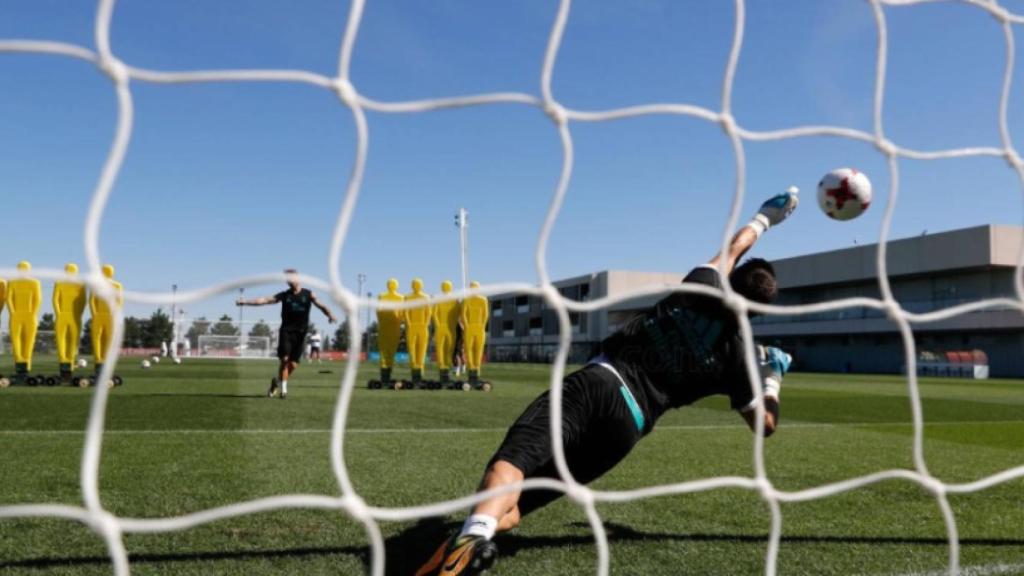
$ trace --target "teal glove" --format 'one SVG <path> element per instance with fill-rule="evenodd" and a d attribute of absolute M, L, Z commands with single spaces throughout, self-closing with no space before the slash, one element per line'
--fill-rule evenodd
<path fill-rule="evenodd" d="M 782 379 L 788 371 L 792 361 L 792 356 L 779 348 L 759 345 L 757 349 L 762 378 L 763 392 L 766 397 L 770 396 L 777 399 L 780 395 Z"/>
<path fill-rule="evenodd" d="M 799 203 L 798 189 L 792 185 L 786 192 L 776 195 L 764 202 L 748 226 L 752 227 L 759 236 L 767 229 L 782 222 L 795 210 Z"/>

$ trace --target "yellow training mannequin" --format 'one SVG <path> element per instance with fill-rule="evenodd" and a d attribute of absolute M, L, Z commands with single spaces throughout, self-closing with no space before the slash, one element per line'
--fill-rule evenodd
<path fill-rule="evenodd" d="M 412 292 L 405 296 L 405 302 L 420 301 L 425 302 L 424 306 L 409 309 L 405 311 L 406 329 L 406 337 L 410 358 L 410 363 L 412 371 L 412 380 L 417 383 L 421 378 L 429 340 L 429 326 L 431 315 L 431 309 L 429 304 L 430 296 L 424 293 L 422 280 L 416 278 L 411 282 Z"/>
<path fill-rule="evenodd" d="M 78 274 L 78 266 L 70 262 L 64 268 L 69 279 L 55 282 L 54 286 L 52 303 L 55 316 L 55 324 L 56 332 L 55 337 L 62 376 L 70 373 L 73 369 L 78 348 L 82 326 L 82 315 L 87 301 L 85 285 L 74 279 Z"/>
<path fill-rule="evenodd" d="M 38 311 L 40 307 L 42 298 L 40 282 L 36 279 L 28 277 L 32 265 L 25 260 L 16 265 L 20 275 L 8 283 L 6 301 L 10 316 L 9 327 L 13 355 L 15 360 L 16 372 L 23 373 L 31 370 L 32 357 L 36 336 L 38 320 Z"/>
<path fill-rule="evenodd" d="M 475 384 L 478 379 L 486 340 L 486 330 L 489 317 L 489 303 L 486 297 L 479 295 L 473 295 L 463 300 L 461 316 L 465 337 L 465 353 L 470 381 Z M 474 281 L 470 283 L 470 288 L 479 288 L 479 282 Z"/>
<path fill-rule="evenodd" d="M 403 311 L 377 309 L 378 331 L 378 345 L 380 352 L 381 380 L 385 382 L 391 382 L 390 375 L 400 338 L 403 315 Z M 379 294 L 378 299 L 382 302 L 404 302 L 404 297 L 397 292 L 399 285 L 398 281 L 392 278 L 387 281 L 387 293 Z"/>
<path fill-rule="evenodd" d="M 97 372 L 101 369 L 111 342 L 113 330 L 114 319 L 112 310 L 106 301 L 94 292 L 89 299 L 90 310 L 92 318 L 91 335 L 93 350 Z M 121 307 L 123 303 L 123 288 L 121 284 L 113 279 L 115 269 L 109 264 L 102 267 L 103 275 L 115 290 L 117 308 Z"/>
<path fill-rule="evenodd" d="M 461 311 L 460 301 L 453 300 L 448 302 L 434 304 L 433 308 L 432 319 L 434 327 L 435 349 L 442 382 L 447 382 L 452 357 L 454 350 L 457 328 Z M 446 279 L 441 285 L 442 294 L 449 294 L 452 290 L 452 283 Z"/>

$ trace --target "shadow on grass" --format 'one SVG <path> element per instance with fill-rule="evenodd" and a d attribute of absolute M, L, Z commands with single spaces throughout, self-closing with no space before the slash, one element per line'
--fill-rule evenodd
<path fill-rule="evenodd" d="M 460 527 L 458 523 L 446 523 L 436 519 L 427 519 L 413 525 L 386 541 L 386 575 L 391 576 L 411 576 L 436 550 L 446 537 Z M 690 534 L 643 532 L 617 523 L 604 523 L 610 544 L 634 542 L 656 543 L 661 542 L 722 542 L 767 544 L 769 534 Z M 538 536 L 525 536 L 512 533 L 496 536 L 495 541 L 499 550 L 499 559 L 513 557 L 523 551 L 551 548 L 593 547 L 595 542 L 592 535 Z M 782 544 L 859 544 L 949 546 L 946 538 L 933 538 L 874 536 L 837 536 L 782 536 Z M 960 540 L 961 546 L 1017 547 L 1024 544 L 1024 539 L 976 539 L 964 538 Z M 589 523 L 574 523 L 572 527 L 589 530 Z"/>
<path fill-rule="evenodd" d="M 159 397 L 172 397 L 195 398 L 266 398 L 266 394 L 241 394 L 213 393 L 151 393 L 146 396 Z"/>
<path fill-rule="evenodd" d="M 459 527 L 459 523 L 430 518 L 419 521 L 386 540 L 386 575 L 391 576 L 410 576 L 427 560 L 446 537 Z M 343 555 L 356 557 L 368 567 L 368 548 L 364 546 L 318 547 L 263 550 L 130 554 L 132 565 L 183 562 L 256 559 L 261 560 Z M 605 523 L 610 544 L 634 542 L 724 542 L 763 544 L 768 542 L 768 534 L 691 534 L 644 532 L 617 523 Z M 515 557 L 519 552 L 549 548 L 594 547 L 592 535 L 528 536 L 506 534 L 495 537 L 502 558 Z M 948 546 L 947 538 L 880 536 L 841 536 L 816 535 L 812 536 L 782 536 L 782 544 L 860 544 Z M 70 558 L 47 557 L 6 561 L 0 561 L 0 570 L 22 568 L 41 569 L 90 565 L 109 565 L 110 559 L 106 556 Z M 980 538 L 964 538 L 959 541 L 962 546 L 997 547 L 1024 547 L 1024 539 Z M 573 528 L 589 530 L 587 523 L 572 523 Z"/>
<path fill-rule="evenodd" d="M 130 553 L 129 560 L 132 565 L 172 563 L 177 562 L 197 562 L 222 560 L 269 559 L 319 557 L 334 555 L 355 555 L 365 562 L 367 550 L 364 546 L 353 546 L 351 547 L 318 547 L 265 550 L 229 551 L 135 554 Z M 106 556 L 90 556 L 88 557 L 56 558 L 49 557 L 0 562 L 0 570 L 20 568 L 45 569 L 60 567 L 68 567 L 94 565 L 110 565 L 110 558 Z"/>

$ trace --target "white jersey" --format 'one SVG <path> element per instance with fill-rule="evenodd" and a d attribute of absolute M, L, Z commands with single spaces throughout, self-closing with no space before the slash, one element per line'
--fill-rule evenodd
<path fill-rule="evenodd" d="M 321 348 L 322 337 L 319 333 L 315 333 L 310 336 L 310 343 L 311 347 L 316 348 Z"/>

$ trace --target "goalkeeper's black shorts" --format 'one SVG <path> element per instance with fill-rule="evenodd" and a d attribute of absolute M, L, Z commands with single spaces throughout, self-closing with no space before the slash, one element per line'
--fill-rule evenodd
<path fill-rule="evenodd" d="M 585 484 L 597 479 L 621 461 L 650 429 L 639 416 L 635 402 L 630 406 L 632 397 L 614 372 L 601 365 L 590 364 L 566 377 L 563 382 L 562 413 L 562 433 L 567 463 L 576 481 Z M 559 478 L 554 462 L 551 441 L 550 392 L 545 392 L 530 404 L 509 430 L 503 442 L 489 463 L 501 460 L 508 462 L 523 472 L 526 478 Z M 561 492 L 545 490 L 528 490 L 523 492 L 518 505 L 523 516 L 562 496 Z"/>
<path fill-rule="evenodd" d="M 282 329 L 279 331 L 278 354 L 278 358 L 282 360 L 287 359 L 295 363 L 299 363 L 303 355 L 305 344 L 306 330 L 292 330 Z"/>

